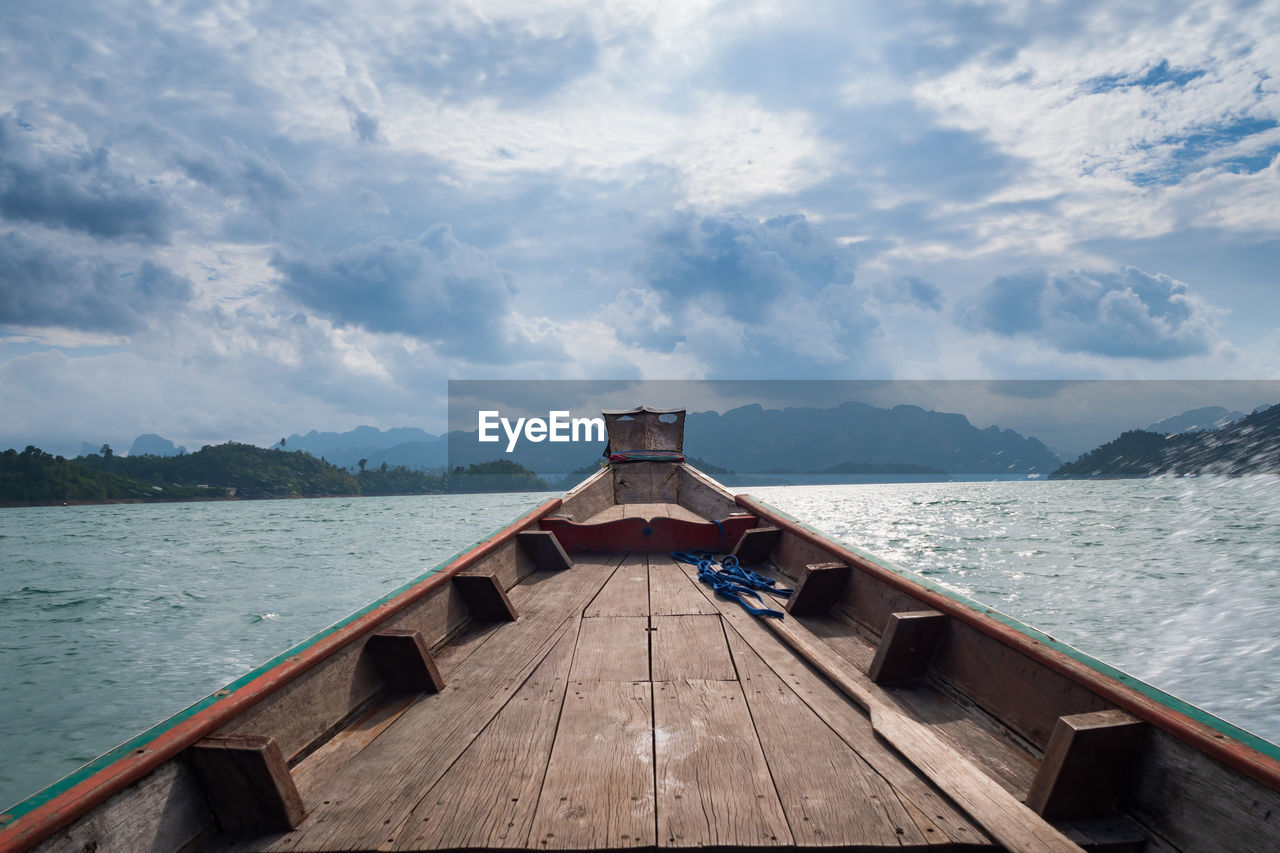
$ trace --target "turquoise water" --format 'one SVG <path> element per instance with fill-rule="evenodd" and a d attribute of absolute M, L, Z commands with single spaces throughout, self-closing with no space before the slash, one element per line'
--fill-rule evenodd
<path fill-rule="evenodd" d="M 7 688 L 0 695 L 0 803 L 14 803 L 451 556 L 549 496 L 522 494 L 35 508 L 0 510 L 0 670 Z M 1280 740 L 1280 481 L 1274 478 L 1045 483 L 1034 482 L 774 487 L 744 489 L 844 541 L 873 552 L 997 608 L 1272 741 Z"/>

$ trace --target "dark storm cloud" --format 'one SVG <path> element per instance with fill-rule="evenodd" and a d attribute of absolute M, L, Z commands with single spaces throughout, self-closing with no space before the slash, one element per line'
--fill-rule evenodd
<path fill-rule="evenodd" d="M 15 232 L 0 235 L 0 324 L 17 326 L 62 327 L 94 332 L 127 333 L 145 326 L 145 317 L 180 306 L 192 298 L 192 286 L 188 279 L 148 260 L 133 268 L 101 259 L 75 257 L 62 250 L 36 244 Z"/>
<path fill-rule="evenodd" d="M 337 253 L 308 258 L 289 258 L 277 253 L 271 263 L 281 273 L 280 286 L 298 301 L 341 325 L 353 325 L 377 332 L 402 333 L 441 345 L 444 351 L 455 354 L 478 354 L 501 347 L 501 322 L 510 309 L 511 289 L 506 276 L 481 250 L 456 240 L 449 225 L 436 225 L 415 241 L 385 237 L 352 246 Z"/>
<path fill-rule="evenodd" d="M 45 149 L 34 143 L 34 129 L 11 114 L 0 118 L 0 213 L 4 218 L 86 233 L 101 238 L 121 238 L 156 243 L 168 242 L 169 236 L 168 211 L 159 187 L 149 187 L 113 167 L 108 149 L 101 147 L 85 150 Z"/>
<path fill-rule="evenodd" d="M 1149 274 L 1132 266 L 1116 271 L 1076 271 L 1050 274 L 1038 268 L 994 278 L 978 295 L 976 300 L 962 309 L 962 315 L 970 327 L 1004 336 L 1035 336 L 1061 350 L 1109 356 L 1162 360 L 1206 353 L 1218 338 L 1206 307 L 1189 293 L 1188 285 L 1162 274 Z"/>

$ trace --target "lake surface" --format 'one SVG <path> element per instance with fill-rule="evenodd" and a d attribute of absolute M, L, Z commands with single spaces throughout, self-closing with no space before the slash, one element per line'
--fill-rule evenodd
<path fill-rule="evenodd" d="M 7 688 L 0 695 L 0 806 L 14 803 L 457 553 L 550 495 L 518 494 L 33 508 L 0 510 L 0 672 Z M 1280 736 L 1280 477 L 1236 479 L 763 487 L 745 490 L 845 542 L 869 550 L 1015 617 L 1274 742 Z"/>

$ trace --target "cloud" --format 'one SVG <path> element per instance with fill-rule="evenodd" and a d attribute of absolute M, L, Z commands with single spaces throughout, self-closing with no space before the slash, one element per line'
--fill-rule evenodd
<path fill-rule="evenodd" d="M 489 96 L 518 106 L 546 97 L 574 79 L 590 72 L 597 63 L 598 47 L 593 37 L 583 30 L 571 29 L 555 33 L 534 33 L 514 21 L 470 21 L 464 24 L 414 26 L 403 30 L 390 40 L 386 53 L 390 69 L 401 81 L 419 88 L 427 95 L 444 100 L 462 101 Z"/>
<path fill-rule="evenodd" d="M 344 98 L 343 104 L 348 113 L 351 129 L 359 141 L 365 143 L 376 143 L 380 141 L 379 132 L 379 122 L 377 118 L 362 110 L 350 99 Z"/>
<path fill-rule="evenodd" d="M 606 313 L 610 319 L 636 311 L 645 315 L 630 324 L 614 319 L 621 340 L 660 351 L 691 353 L 714 375 L 791 376 L 875 369 L 876 360 L 866 356 L 879 333 L 879 320 L 866 308 L 867 295 L 853 284 L 857 263 L 856 254 L 802 215 L 792 214 L 762 220 L 735 214 L 700 217 L 684 214 L 675 216 L 654 233 L 636 273 L 645 287 L 624 291 Z"/>
<path fill-rule="evenodd" d="M 15 232 L 0 234 L 0 324 L 12 326 L 60 326 L 85 331 L 127 333 L 144 327 L 148 316 L 177 309 L 192 298 L 193 290 L 189 280 L 147 259 L 134 267 L 94 257 L 78 257 L 56 248 L 36 243 Z"/>
<path fill-rule="evenodd" d="M 435 225 L 415 241 L 384 237 L 352 246 L 336 253 L 296 259 L 276 252 L 271 263 L 280 274 L 281 290 L 340 326 L 357 326 L 376 332 L 405 334 L 439 346 L 442 352 L 489 361 L 496 355 L 511 356 L 511 299 L 513 291 L 508 275 L 478 249 L 458 240 L 449 225 Z"/>
<path fill-rule="evenodd" d="M 222 196 L 250 201 L 260 208 L 271 208 L 298 197 L 300 193 L 283 168 L 271 156 L 253 150 L 243 142 L 225 137 L 210 146 L 197 146 L 188 142 L 184 152 L 174 155 L 173 162 L 188 178 L 213 190 Z"/>
<path fill-rule="evenodd" d="M 1117 271 L 1075 271 L 1051 274 L 1035 267 L 995 278 L 961 309 L 962 320 L 973 330 L 989 331 L 1004 337 L 1026 336 L 1039 338 L 1062 351 L 1088 353 L 1110 357 L 1166 360 L 1207 353 L 1221 341 L 1214 323 L 1214 310 L 1190 292 L 1188 285 L 1163 274 L 1150 274 L 1131 266 Z"/>
<path fill-rule="evenodd" d="M 936 285 L 917 276 L 911 275 L 901 275 L 875 286 L 873 290 L 876 299 L 882 304 L 899 304 L 912 306 L 931 311 L 939 311 L 942 307 L 942 292 Z"/>
<path fill-rule="evenodd" d="M 857 260 L 852 250 L 838 244 L 819 227 L 798 214 L 780 216 L 763 221 L 734 214 L 704 217 L 680 216 L 655 236 L 643 265 L 643 275 L 649 286 L 676 305 L 698 297 L 713 296 L 721 303 L 726 314 L 742 320 L 757 320 L 765 309 L 773 306 L 780 296 L 810 297 L 829 285 L 843 285 L 853 282 Z"/>
<path fill-rule="evenodd" d="M 169 212 L 159 188 L 146 188 L 131 176 L 115 170 L 111 165 L 109 150 L 104 147 L 82 150 L 37 144 L 34 128 L 9 113 L 0 119 L 0 215 L 8 219 L 35 223 L 49 227 L 82 232 L 101 238 L 121 238 L 163 244 L 169 240 Z"/>

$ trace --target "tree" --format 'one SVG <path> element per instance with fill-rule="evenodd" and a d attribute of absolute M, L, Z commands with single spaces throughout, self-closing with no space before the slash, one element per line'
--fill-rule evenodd
<path fill-rule="evenodd" d="M 114 453 L 109 444 L 105 443 L 100 447 L 100 453 L 104 459 L 113 459 Z"/>
<path fill-rule="evenodd" d="M 282 450 L 286 447 L 287 442 L 286 438 L 282 437 L 279 443 Z"/>
<path fill-rule="evenodd" d="M 365 473 L 365 469 L 368 461 L 367 458 L 361 458 L 358 462 L 358 467 L 361 474 Z"/>

